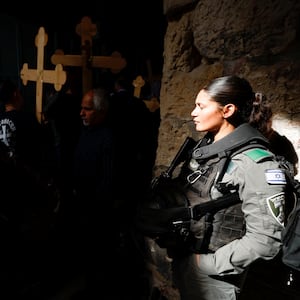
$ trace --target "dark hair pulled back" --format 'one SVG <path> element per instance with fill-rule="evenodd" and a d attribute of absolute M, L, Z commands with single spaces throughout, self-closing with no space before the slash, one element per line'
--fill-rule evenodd
<path fill-rule="evenodd" d="M 214 100 L 222 106 L 229 104 L 234 104 L 237 108 L 236 112 L 228 121 L 236 126 L 249 121 L 253 108 L 253 103 L 255 99 L 255 95 L 252 88 L 250 84 L 246 79 L 234 75 L 230 76 L 226 76 L 217 78 L 203 88 Z"/>

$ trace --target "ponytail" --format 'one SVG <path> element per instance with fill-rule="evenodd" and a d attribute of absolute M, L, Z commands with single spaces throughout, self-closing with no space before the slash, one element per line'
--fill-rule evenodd
<path fill-rule="evenodd" d="M 272 109 L 270 104 L 267 100 L 264 94 L 260 93 L 255 93 L 254 96 L 253 106 L 251 114 L 249 120 L 250 125 L 257 129 L 267 138 L 269 138 L 269 137 L 272 132 L 272 118 L 273 114 Z"/>

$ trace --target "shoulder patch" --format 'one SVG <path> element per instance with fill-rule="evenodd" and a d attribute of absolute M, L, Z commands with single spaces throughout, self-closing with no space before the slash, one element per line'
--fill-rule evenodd
<path fill-rule="evenodd" d="M 284 170 L 280 169 L 267 169 L 269 170 L 265 170 L 265 176 L 267 183 L 272 184 L 278 184 L 283 185 L 287 184 L 287 182 Z"/>
<path fill-rule="evenodd" d="M 267 198 L 266 200 L 267 204 L 272 216 L 274 217 L 279 224 L 283 226 L 284 224 L 284 207 L 285 195 L 282 191 L 281 193 L 279 193 Z"/>
<path fill-rule="evenodd" d="M 251 159 L 256 162 L 258 162 L 263 159 L 268 157 L 272 157 L 273 155 L 272 153 L 266 150 L 258 148 L 254 148 L 256 149 L 252 149 L 244 151 L 243 153 Z"/>

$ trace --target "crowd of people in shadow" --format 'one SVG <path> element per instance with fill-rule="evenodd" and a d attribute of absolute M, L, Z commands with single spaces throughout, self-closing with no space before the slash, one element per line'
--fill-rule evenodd
<path fill-rule="evenodd" d="M 14 287 L 13 293 L 16 299 L 49 299 L 70 281 L 80 277 L 84 283 L 72 299 L 93 299 L 107 295 L 108 299 L 145 299 L 148 288 L 143 253 L 143 238 L 133 233 L 132 228 L 136 206 L 140 198 L 150 184 L 156 151 L 159 122 L 159 112 L 150 112 L 142 100 L 134 96 L 131 80 L 120 75 L 114 78 L 112 85 L 97 83 L 93 88 L 84 93 L 77 89 L 79 83 L 71 76 L 61 91 L 48 93 L 44 106 L 42 125 L 38 122 L 34 114 L 29 113 L 20 105 L 23 100 L 19 87 L 11 80 L 2 80 L 0 85 L 1 159 L 2 169 L 1 194 L 5 190 L 5 196 L 1 202 L 1 215 L 3 235 L 14 239 L 15 258 L 1 272 L 1 282 L 7 283 L 8 273 L 12 274 L 10 282 Z M 14 228 L 8 235 L 8 219 Z M 151 89 L 144 90 L 151 94 Z M 115 285 L 117 289 L 110 289 Z"/>

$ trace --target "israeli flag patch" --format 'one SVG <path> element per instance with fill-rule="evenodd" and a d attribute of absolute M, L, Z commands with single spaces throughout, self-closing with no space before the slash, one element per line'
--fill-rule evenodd
<path fill-rule="evenodd" d="M 279 193 L 267 198 L 266 200 L 267 204 L 272 216 L 274 217 L 279 224 L 283 226 L 284 224 L 284 210 L 285 194 L 286 193 L 282 192 L 280 193 Z"/>
<path fill-rule="evenodd" d="M 272 184 L 285 184 L 287 183 L 284 171 L 280 169 L 270 169 L 265 171 L 265 176 L 267 183 Z"/>

